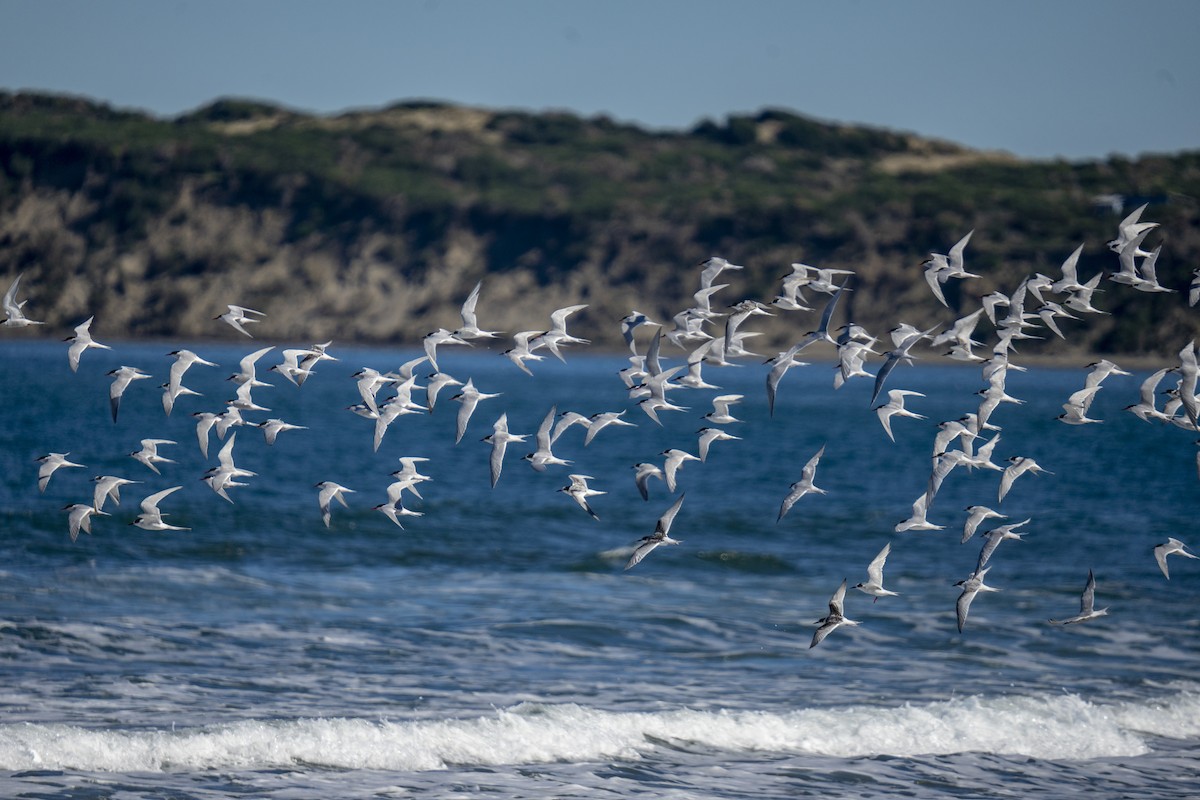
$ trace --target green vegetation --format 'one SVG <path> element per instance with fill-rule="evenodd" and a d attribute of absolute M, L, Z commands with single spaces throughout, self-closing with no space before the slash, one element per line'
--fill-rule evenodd
<path fill-rule="evenodd" d="M 79 296 L 97 304 L 109 330 L 203 336 L 205 314 L 190 317 L 172 306 L 197 294 L 166 283 L 220 274 L 239 302 L 286 303 L 296 315 L 277 335 L 320 335 L 305 326 L 297 293 L 377 297 L 381 310 L 371 325 L 339 334 L 369 340 L 414 339 L 432 324 L 451 324 L 467 283 L 494 272 L 496 280 L 529 280 L 546 287 L 573 283 L 593 308 L 579 321 L 601 342 L 615 341 L 615 320 L 634 302 L 660 314 L 684 307 L 695 288 L 690 267 L 716 253 L 749 267 L 731 290 L 770 301 L 778 278 L 792 261 L 858 270 L 853 313 L 864 325 L 891 325 L 898 317 L 917 324 L 946 316 L 921 287 L 920 263 L 931 250 L 942 251 L 973 227 L 969 264 L 986 277 L 955 296 L 967 311 L 980 293 L 1009 289 L 1033 271 L 1054 275 L 1062 259 L 1080 242 L 1087 243 L 1080 274 L 1115 269 L 1115 256 L 1104 249 L 1119 217 L 1095 204 L 1097 195 L 1118 194 L 1153 202 L 1147 217 L 1161 223 L 1159 278 L 1166 285 L 1185 289 L 1200 261 L 1200 152 L 1083 162 L 1029 162 L 891 131 L 829 124 L 779 110 L 700 123 L 689 132 L 665 133 L 564 113 L 490 112 L 419 100 L 324 118 L 256 101 L 223 99 L 171 120 L 68 97 L 0 92 L 0 275 L 29 270 L 37 283 L 81 287 L 61 300 L 48 289 L 38 298 L 48 322 L 66 324 L 81 313 Z M 1077 329 L 1076 348 L 1114 352 L 1173 353 L 1197 326 L 1178 296 L 1151 298 L 1115 287 L 1098 303 L 1115 314 Z M 382 313 L 387 304 L 399 303 L 419 320 Z M 515 305 L 506 310 L 516 319 L 532 310 Z M 174 302 L 144 303 L 145 293 Z"/>

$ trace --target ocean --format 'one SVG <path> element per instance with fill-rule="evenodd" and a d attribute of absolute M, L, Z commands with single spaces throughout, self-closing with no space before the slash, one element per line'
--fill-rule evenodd
<path fill-rule="evenodd" d="M 269 447 L 256 427 L 234 427 L 236 465 L 256 473 L 222 499 L 200 480 L 222 443 L 201 457 L 192 412 L 221 410 L 235 387 L 225 379 L 259 340 L 190 345 L 220 367 L 193 366 L 183 382 L 203 395 L 181 397 L 169 418 L 159 403 L 175 343 L 120 342 L 85 353 L 77 375 L 68 370 L 65 345 L 7 331 L 0 340 L 0 520 L 0 796 L 37 798 L 632 797 L 690 798 L 1187 797 L 1200 785 L 1200 562 L 1173 555 L 1167 581 L 1151 551 L 1170 536 L 1200 547 L 1195 432 L 1141 421 L 1126 411 L 1150 369 L 1106 380 L 1089 413 L 1102 424 L 1070 426 L 1056 420 L 1068 395 L 1084 386 L 1086 365 L 1009 371 L 1006 390 L 1023 404 L 1002 404 L 991 420 L 1003 428 L 993 460 L 1030 456 L 1051 474 L 1022 475 L 998 504 L 999 472 L 958 468 L 947 477 L 927 515 L 945 530 L 893 532 L 927 484 L 936 424 L 977 409 L 982 372 L 915 350 L 923 358 L 893 371 L 887 386 L 923 392 L 906 403 L 926 420 L 893 418 L 893 444 L 871 409 L 871 380 L 858 378 L 835 391 L 829 361 L 789 370 L 772 417 L 768 412 L 762 363 L 704 371 L 722 389 L 671 391 L 685 412 L 661 412 L 661 427 L 634 406 L 617 374 L 626 358 L 574 348 L 520 372 L 493 347 L 441 348 L 441 369 L 500 397 L 481 402 L 461 443 L 455 445 L 456 388 L 443 389 L 433 413 L 400 416 L 373 452 L 373 423 L 346 410 L 360 400 L 352 374 L 365 365 L 385 372 L 418 355 L 410 350 L 330 346 L 332 355 L 301 388 L 266 370 L 286 343 L 262 358 L 254 400 L 272 410 L 242 416 L 301 424 Z M 706 462 L 685 462 L 674 494 L 656 479 L 642 500 L 631 467 L 675 446 L 693 453 L 713 395 L 744 394 L 726 430 L 742 438 L 714 443 Z M 550 407 L 587 414 L 625 409 L 634 427 L 609 427 L 584 447 L 582 427 L 567 429 L 553 449 L 574 464 L 537 473 L 521 460 Z M 977 596 L 962 634 L 957 631 L 955 583 L 973 572 L 986 529 L 1028 518 L 1024 540 L 1003 542 L 991 559 L 987 582 L 1001 591 Z M 407 495 L 403 530 L 376 511 L 401 456 L 423 456 L 420 499 Z M 137 479 L 72 543 L 64 505 L 91 502 L 94 474 Z M 659 547 L 632 570 L 623 569 L 634 547 L 681 493 L 685 499 L 670 531 L 682 544 Z M 518 435 L 493 490 L 485 437 L 502 411 Z M 130 525 L 145 495 L 182 485 L 160 503 L 168 522 L 190 530 L 151 532 Z M 841 627 L 812 649 L 813 626 L 844 579 L 846 615 L 862 624 Z M 153 375 L 127 389 L 116 424 L 110 418 L 106 371 L 134 365 Z M 804 464 L 824 444 L 816 486 L 778 522 L 779 505 Z M 900 595 L 877 600 L 853 589 L 873 557 L 890 542 L 884 585 Z M 1076 614 L 1089 569 L 1106 616 L 1071 627 L 1047 624 Z M 172 440 L 159 476 L 128 456 L 145 437 Z M 562 492 L 570 472 L 592 476 L 594 520 Z M 985 504 L 1006 515 L 960 544 L 967 505 Z M 39 494 L 35 458 L 53 450 L 87 466 L 60 469 Z M 324 480 L 352 488 L 324 527 L 314 485 Z"/>

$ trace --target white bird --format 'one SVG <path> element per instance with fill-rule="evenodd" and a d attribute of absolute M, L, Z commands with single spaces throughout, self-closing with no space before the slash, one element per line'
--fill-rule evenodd
<path fill-rule="evenodd" d="M 674 519 L 680 509 L 686 495 L 682 493 L 669 509 L 658 520 L 654 533 L 641 539 L 635 549 L 624 569 L 630 569 L 639 563 L 652 551 L 660 545 L 679 545 L 682 541 L 670 537 L 669 532 Z"/>
<path fill-rule="evenodd" d="M 636 345 L 634 337 L 634 332 L 636 328 L 645 325 L 659 325 L 641 312 L 634 310 L 620 321 L 622 334 L 625 340 L 630 347 L 630 351 L 636 354 Z"/>
<path fill-rule="evenodd" d="M 95 484 L 93 495 L 93 508 L 97 511 L 102 511 L 106 500 L 111 499 L 115 504 L 120 505 L 120 487 L 139 483 L 141 482 L 113 476 L 97 475 L 92 480 Z"/>
<path fill-rule="evenodd" d="M 408 509 L 398 502 L 386 502 L 373 507 L 372 510 L 380 511 L 383 514 L 395 524 L 403 530 L 404 526 L 400 521 L 399 517 L 404 516 L 424 516 L 423 512 Z"/>
<path fill-rule="evenodd" d="M 395 379 L 384 375 L 374 368 L 364 367 L 351 376 L 356 380 L 356 386 L 363 401 L 371 410 L 377 414 L 379 409 L 376 397 L 380 389 L 388 383 L 396 383 Z"/>
<path fill-rule="evenodd" d="M 76 542 L 80 529 L 91 535 L 91 516 L 96 514 L 108 516 L 106 512 L 98 511 L 91 505 L 77 503 L 63 507 L 68 513 L 68 520 L 71 542 Z"/>
<path fill-rule="evenodd" d="M 868 578 L 867 582 L 856 584 L 854 588 L 873 596 L 876 602 L 880 597 L 893 596 L 899 596 L 896 592 L 888 590 L 883 587 L 883 571 L 887 557 L 890 553 L 890 541 L 884 547 L 870 563 L 867 568 Z"/>
<path fill-rule="evenodd" d="M 1014 481 L 1019 477 L 1027 472 L 1035 474 L 1044 473 L 1053 474 L 1041 467 L 1032 458 L 1017 456 L 1013 456 L 1008 459 L 1010 466 L 1004 469 L 1001 478 L 998 496 L 998 501 L 1002 501 L 1011 488 Z"/>
<path fill-rule="evenodd" d="M 141 502 L 141 512 L 131 524 L 146 530 L 155 531 L 178 530 L 191 530 L 189 528 L 168 524 L 163 519 L 164 515 L 157 506 L 166 497 L 183 487 L 175 486 L 147 496 Z"/>
<path fill-rule="evenodd" d="M 898 363 L 911 363 L 915 357 L 910 355 L 911 349 L 918 342 L 926 338 L 941 325 L 940 324 L 923 331 L 913 329 L 909 326 L 902 326 L 906 329 L 903 335 L 897 338 L 897 333 L 893 330 L 894 349 L 888 352 L 884 363 L 877 372 L 871 403 L 875 402 L 887 378 Z"/>
<path fill-rule="evenodd" d="M 106 374 L 114 378 L 109 391 L 111 412 L 114 424 L 117 420 L 118 414 L 122 396 L 126 389 L 133 381 L 152 377 L 134 367 L 122 366 Z"/>
<path fill-rule="evenodd" d="M 197 364 L 214 367 L 218 365 L 201 357 L 192 351 L 185 349 L 178 349 L 167 354 L 175 359 L 170 368 L 167 387 L 172 393 L 172 401 L 181 394 L 190 392 L 190 390 L 184 391 L 182 385 L 183 376 L 192 365 Z"/>
<path fill-rule="evenodd" d="M 481 280 L 476 285 L 461 308 L 460 314 L 463 325 L 454 332 L 454 336 L 461 340 L 471 340 L 485 338 L 498 338 L 502 332 L 483 330 L 478 326 L 476 310 L 482 284 Z"/>
<path fill-rule="evenodd" d="M 1170 579 L 1167 561 L 1168 555 L 1181 555 L 1193 559 L 1200 558 L 1186 550 L 1186 545 L 1178 539 L 1173 538 L 1169 538 L 1167 542 L 1156 546 L 1153 550 L 1156 560 L 1165 578 Z"/>
<path fill-rule="evenodd" d="M 714 410 L 703 417 L 706 420 L 715 424 L 730 424 L 742 421 L 729 414 L 729 410 L 731 406 L 739 403 L 744 399 L 743 395 L 735 394 L 719 395 L 713 398 L 712 402 Z"/>
<path fill-rule="evenodd" d="M 677 448 L 672 448 L 662 452 L 661 455 L 665 456 L 665 460 L 663 471 L 668 490 L 673 493 L 676 488 L 676 474 L 685 461 L 700 461 L 698 457 Z"/>
<path fill-rule="evenodd" d="M 1154 420 L 1165 422 L 1169 419 L 1168 415 L 1158 410 L 1156 404 L 1157 388 L 1162 379 L 1172 368 L 1162 368 L 1150 375 L 1140 386 L 1140 402 L 1126 407 L 1124 410 L 1131 412 L 1140 419 L 1148 422 Z"/>
<path fill-rule="evenodd" d="M 257 380 L 256 373 L 256 362 L 264 355 L 274 349 L 272 345 L 251 353 L 242 358 L 239 363 L 239 372 L 229 376 L 228 380 L 238 384 L 249 384 L 255 387 L 265 387 L 271 385 L 265 382 Z M 174 365 L 171 370 L 174 372 Z M 182 378 L 182 371 L 179 376 Z"/>
<path fill-rule="evenodd" d="M 976 573 L 986 566 L 991 557 L 1002 541 L 1007 540 L 1022 540 L 1022 534 L 1016 533 L 1015 530 L 1031 521 L 1031 517 L 1020 522 L 1010 523 L 993 529 L 984 534 L 986 541 L 982 547 L 977 562 Z"/>
<path fill-rule="evenodd" d="M 211 412 L 195 412 L 191 415 L 197 420 L 197 437 L 202 455 L 206 460 L 207 457 L 210 432 L 219 418 L 219 415 Z"/>
<path fill-rule="evenodd" d="M 891 441 L 896 442 L 891 427 L 891 417 L 896 416 L 923 420 L 928 417 L 907 410 L 904 405 L 905 397 L 911 396 L 920 397 L 926 397 L 923 393 L 907 390 L 893 389 L 888 392 L 889 402 L 880 405 L 875 408 L 876 413 Z"/>
<path fill-rule="evenodd" d="M 329 529 L 331 522 L 331 502 L 335 499 L 348 509 L 348 506 L 343 495 L 354 491 L 331 481 L 323 481 L 314 485 L 318 490 L 318 503 L 325 526 Z"/>
<path fill-rule="evenodd" d="M 818 628 L 815 632 L 810 645 L 810 649 L 818 645 L 834 630 L 842 625 L 857 626 L 859 622 L 845 617 L 844 610 L 844 601 L 847 583 L 845 578 L 829 602 L 829 614 L 817 621 Z"/>
<path fill-rule="evenodd" d="M 1080 613 L 1073 617 L 1063 620 L 1049 620 L 1050 624 L 1065 625 L 1086 622 L 1101 616 L 1107 615 L 1109 608 L 1094 609 L 1095 595 L 1095 582 L 1093 571 L 1089 568 L 1089 576 L 1083 592 L 1081 596 Z"/>
<path fill-rule="evenodd" d="M 240 411 L 270 411 L 270 409 L 262 406 L 254 402 L 251 396 L 253 386 L 251 382 L 239 384 L 236 390 L 236 396 L 233 400 L 227 401 L 227 407 L 237 408 Z"/>
<path fill-rule="evenodd" d="M 216 494 L 231 503 L 234 501 L 226 493 L 227 489 L 246 485 L 235 480 L 241 477 L 254 477 L 257 473 L 239 468 L 234 464 L 233 450 L 236 440 L 236 433 L 233 433 L 218 453 L 218 466 L 208 470 L 202 478 Z"/>
<path fill-rule="evenodd" d="M 1094 386 L 1100 386 L 1104 380 L 1113 375 L 1124 376 L 1130 376 L 1132 373 L 1121 369 L 1112 361 L 1104 359 L 1088 364 L 1089 372 L 1085 379 L 1085 388 L 1090 388 Z"/>
<path fill-rule="evenodd" d="M 590 430 L 591 423 L 591 419 L 577 412 L 569 411 L 560 413 L 557 421 L 554 425 L 550 441 L 553 445 L 570 427 L 577 425 L 583 427 L 585 431 Z"/>
<path fill-rule="evenodd" d="M 555 456 L 552 451 L 552 430 L 557 414 L 557 406 L 553 406 L 544 418 L 536 433 L 535 438 L 537 445 L 535 452 L 523 456 L 523 460 L 528 461 L 534 470 L 540 472 L 545 471 L 548 466 L 567 466 L 573 462 Z"/>
<path fill-rule="evenodd" d="M 792 346 L 786 351 L 781 352 L 764 363 L 772 365 L 766 379 L 766 390 L 768 399 L 769 415 L 773 416 L 774 407 L 780 383 L 789 369 L 794 366 L 807 366 L 808 362 L 799 361 L 795 357 L 805 346 L 814 340 L 810 339 Z"/>
<path fill-rule="evenodd" d="M 1000 514 L 985 506 L 981 505 L 972 505 L 965 509 L 968 513 L 968 517 L 964 525 L 964 530 L 961 543 L 965 543 L 972 538 L 980 524 L 985 520 L 991 518 L 1008 518 L 1004 515 Z"/>
<path fill-rule="evenodd" d="M 173 407 L 178 397 L 187 395 L 194 396 L 201 396 L 201 393 L 193 390 L 180 384 L 174 387 L 169 383 L 165 383 L 160 386 L 163 390 L 162 399 L 162 403 L 166 416 L 170 416 L 173 410 Z"/>
<path fill-rule="evenodd" d="M 473 385 L 473 380 L 469 378 L 459 394 L 455 395 L 452 399 L 461 403 L 461 407 L 458 413 L 455 444 L 459 443 L 463 437 L 470 419 L 480 401 L 497 397 L 501 393 L 482 393 Z"/>
<path fill-rule="evenodd" d="M 644 501 L 648 501 L 649 497 L 648 482 L 650 478 L 657 478 L 661 480 L 665 480 L 663 470 L 656 465 L 646 462 L 642 462 L 632 466 L 636 470 L 635 477 L 635 482 Z"/>
<path fill-rule="evenodd" d="M 587 308 L 587 304 L 577 304 L 558 309 L 551 314 L 551 329 L 541 334 L 537 339 L 537 347 L 545 347 L 559 360 L 565 364 L 565 359 L 559 349 L 560 346 L 575 344 L 591 344 L 589 340 L 570 335 L 566 330 L 567 318 L 574 313 Z"/>
<path fill-rule="evenodd" d="M 958 632 L 962 633 L 967 620 L 970 605 L 979 592 L 996 592 L 1000 590 L 983 583 L 990 566 L 980 571 L 974 572 L 966 579 L 953 584 L 962 587 L 962 591 L 956 603 L 956 609 Z"/>
<path fill-rule="evenodd" d="M 700 275 L 700 284 L 702 289 L 706 289 L 712 287 L 714 281 L 721 272 L 727 270 L 741 270 L 745 267 L 730 262 L 723 258 L 714 256 L 707 259 L 698 265 L 703 268 Z"/>
<path fill-rule="evenodd" d="M 177 463 L 173 460 L 166 458 L 158 454 L 157 449 L 159 445 L 173 445 L 178 444 L 173 440 L 145 438 L 140 441 L 141 448 L 137 451 L 130 453 L 131 457 L 143 464 L 157 474 L 161 474 L 156 464 L 163 463 Z"/>
<path fill-rule="evenodd" d="M 1118 226 L 1118 236 L 1106 243 L 1109 249 L 1115 252 L 1120 252 L 1132 240 L 1139 235 L 1143 236 L 1151 230 L 1159 225 L 1158 223 L 1140 223 L 1140 216 L 1149 204 L 1147 203 L 1141 205 L 1124 218 Z"/>
<path fill-rule="evenodd" d="M 795 503 L 808 493 L 827 494 L 826 490 L 816 487 L 814 483 L 816 469 L 825 451 L 825 445 L 822 446 L 815 455 L 810 458 L 802 470 L 801 480 L 790 485 L 788 495 L 783 499 L 777 518 L 777 523 L 784 517 Z"/>
<path fill-rule="evenodd" d="M 588 502 L 586 498 L 606 494 L 606 492 L 589 488 L 587 481 L 593 480 L 592 476 L 576 474 L 572 474 L 568 476 L 571 482 L 568 486 L 564 486 L 558 490 L 568 495 L 585 511 L 595 520 L 600 519 Z"/>
<path fill-rule="evenodd" d="M 44 492 L 52 475 L 60 468 L 67 467 L 81 468 L 86 465 L 71 462 L 67 459 L 68 453 L 52 453 L 38 457 L 35 461 L 40 464 L 38 471 L 38 478 L 39 492 Z"/>
<path fill-rule="evenodd" d="M 277 418 L 273 418 L 256 424 L 256 426 L 262 430 L 267 445 L 274 445 L 279 434 L 286 431 L 307 429 L 306 426 L 294 425 Z"/>
<path fill-rule="evenodd" d="M 494 488 L 501 474 L 505 452 L 508 444 L 514 442 L 524 442 L 527 435 L 511 434 L 508 428 L 506 411 L 496 421 L 493 425 L 493 433 L 481 440 L 491 445 L 490 467 L 491 485 Z"/>
<path fill-rule="evenodd" d="M 914 502 L 912 506 L 912 515 L 907 519 L 897 524 L 894 529 L 896 533 L 911 530 L 943 530 L 945 526 L 933 524 L 927 520 L 928 502 L 928 494 L 922 493 Z"/>
<path fill-rule="evenodd" d="M 438 347 L 444 345 L 464 345 L 471 346 L 469 342 L 459 338 L 452 332 L 444 328 L 440 328 L 424 336 L 422 343 L 423 347 L 429 362 L 435 371 L 440 370 L 436 357 Z"/>
<path fill-rule="evenodd" d="M 6 316 L 3 326 L 8 327 L 26 327 L 32 325 L 40 325 L 44 322 L 29 319 L 23 312 L 23 308 L 27 301 L 16 302 L 15 297 L 24 273 L 20 273 L 15 279 L 3 297 L 2 305 Z"/>
<path fill-rule="evenodd" d="M 741 440 L 741 437 L 734 436 L 718 428 L 705 427 L 696 432 L 699 434 L 698 445 L 698 450 L 700 461 L 705 462 L 710 447 L 713 442 L 718 441 Z"/>
<path fill-rule="evenodd" d="M 532 372 L 524 362 L 529 361 L 542 361 L 544 357 L 535 353 L 531 340 L 541 335 L 543 331 L 530 330 L 519 332 L 512 337 L 516 345 L 500 354 L 507 358 L 522 371 L 528 375 L 533 376 Z"/>
<path fill-rule="evenodd" d="M 426 391 L 426 397 L 428 412 L 432 414 L 439 394 L 442 389 L 448 387 L 460 387 L 464 384 L 447 373 L 441 372 L 436 372 L 427 376 Z"/>
<path fill-rule="evenodd" d="M 90 326 L 94 318 L 90 316 L 87 320 L 74 328 L 74 336 L 63 340 L 72 343 L 68 349 L 68 360 L 72 372 L 77 372 L 81 356 L 87 349 L 94 348 L 112 350 L 110 346 L 102 344 L 93 340 L 90 333 Z"/>
<path fill-rule="evenodd" d="M 1059 421 L 1073 425 L 1081 425 L 1091 423 L 1100 423 L 1101 420 L 1090 418 L 1087 415 L 1096 393 L 1100 390 L 1101 386 L 1097 384 L 1074 392 L 1063 405 L 1064 413 L 1056 417 Z"/>
<path fill-rule="evenodd" d="M 619 412 L 601 412 L 594 414 L 589 417 L 589 421 L 588 430 L 584 440 L 584 445 L 588 446 L 598 433 L 605 428 L 612 425 L 623 426 L 636 427 L 636 424 L 626 421 L 622 418 L 625 413 L 625 409 Z"/>
<path fill-rule="evenodd" d="M 249 338 L 254 338 L 242 325 L 261 322 L 260 317 L 264 317 L 265 313 L 234 304 L 228 304 L 228 311 L 215 317 L 214 320 L 221 320 Z"/>

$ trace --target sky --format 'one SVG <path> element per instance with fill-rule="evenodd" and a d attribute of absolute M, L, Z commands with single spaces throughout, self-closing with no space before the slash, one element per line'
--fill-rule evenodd
<path fill-rule="evenodd" d="M 1030 157 L 1081 159 L 1200 149 L 1200 0 L 957 0 L 744 0 L 736 3 L 711 0 L 418 0 L 325 2 L 294 0 L 0 0 L 0 89 L 48 91 L 82 96 L 170 117 L 224 96 L 255 98 L 310 112 L 331 113 L 421 98 L 494 109 L 565 110 L 588 116 L 600 114 L 653 129 L 686 130 L 699 121 L 776 107 L 830 121 L 867 124 Z"/>

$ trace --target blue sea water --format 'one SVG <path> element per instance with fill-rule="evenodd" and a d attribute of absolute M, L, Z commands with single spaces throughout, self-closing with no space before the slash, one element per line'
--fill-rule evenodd
<path fill-rule="evenodd" d="M 657 480 L 643 502 L 630 467 L 674 446 L 696 453 L 695 435 L 716 391 L 679 390 L 670 396 L 690 411 L 663 414 L 660 428 L 631 404 L 617 375 L 625 358 L 570 350 L 567 363 L 540 361 L 529 378 L 492 350 L 443 349 L 442 369 L 501 397 L 484 401 L 456 446 L 454 389 L 444 390 L 433 413 L 399 417 L 373 453 L 373 424 L 345 410 L 359 399 L 351 374 L 362 366 L 394 370 L 414 352 L 342 347 L 299 389 L 272 372 L 247 420 L 279 417 L 308 429 L 283 433 L 270 448 L 255 427 L 234 428 L 237 465 L 257 473 L 224 501 L 199 480 L 221 443 L 201 457 L 191 411 L 220 411 L 235 387 L 224 379 L 259 342 L 192 345 L 221 368 L 193 367 L 184 381 L 204 396 L 182 397 L 168 419 L 158 401 L 176 343 L 121 343 L 85 354 L 78 374 L 70 373 L 63 344 L 10 335 L 0 348 L 0 795 L 46 798 L 542 797 L 1185 797 L 1200 785 L 1200 562 L 1172 557 L 1170 582 L 1160 572 L 1150 549 L 1172 535 L 1199 546 L 1195 434 L 1128 415 L 1146 372 L 1109 378 L 1090 411 L 1103 424 L 1074 427 L 1055 421 L 1068 395 L 1084 385 L 1085 366 L 1009 372 L 1008 391 L 1026 403 L 1001 406 L 992 419 L 1004 428 L 994 457 L 1031 456 L 1054 474 L 1024 475 L 997 505 L 998 472 L 955 470 L 928 513 L 945 531 L 893 533 L 927 483 L 935 424 L 976 409 L 980 370 L 924 360 L 893 372 L 888 386 L 925 392 L 907 404 L 929 420 L 895 419 L 892 444 L 871 410 L 869 380 L 833 390 L 831 364 L 793 368 L 784 379 L 774 417 L 768 416 L 761 363 L 705 372 L 726 393 L 745 394 L 728 429 L 742 440 L 714 443 L 707 463 L 687 462 L 678 475 L 685 501 L 671 531 L 683 544 L 659 548 L 633 570 L 623 570 L 632 548 L 676 498 Z M 502 411 L 513 432 L 532 434 L 551 406 L 587 414 L 625 408 L 636 427 L 606 429 L 586 448 L 581 427 L 568 430 L 554 448 L 575 465 L 536 473 L 519 459 L 533 444 L 512 444 L 497 488 L 490 488 L 486 436 Z M 986 581 L 1002 591 L 977 597 L 962 635 L 955 626 L 956 582 L 973 571 L 982 537 L 959 544 L 966 506 L 978 502 L 1028 523 L 1026 539 L 1002 544 Z M 850 588 L 845 611 L 862 625 L 841 628 L 810 650 L 813 627 L 841 580 L 864 581 L 866 564 L 890 541 L 885 583 L 901 595 L 877 601 Z M 374 510 L 403 454 L 430 458 L 403 531 Z M 90 501 L 96 474 L 139 479 L 76 543 L 69 540 L 65 504 Z M 184 532 L 149 532 L 130 526 L 142 496 L 178 484 L 161 508 Z M 815 483 L 829 493 L 805 497 L 778 523 L 778 506 L 803 464 L 825 444 Z M 1089 568 L 1110 616 L 1067 628 L 1046 623 L 1075 614 Z M 124 363 L 153 374 L 128 389 L 116 425 L 109 416 L 107 371 Z M 175 440 L 159 477 L 127 456 L 145 436 Z M 594 476 L 596 522 L 559 491 L 569 471 Z M 355 490 L 323 526 L 313 485 L 326 479 Z M 87 469 L 61 469 L 39 495 L 36 456 L 67 451 Z"/>

